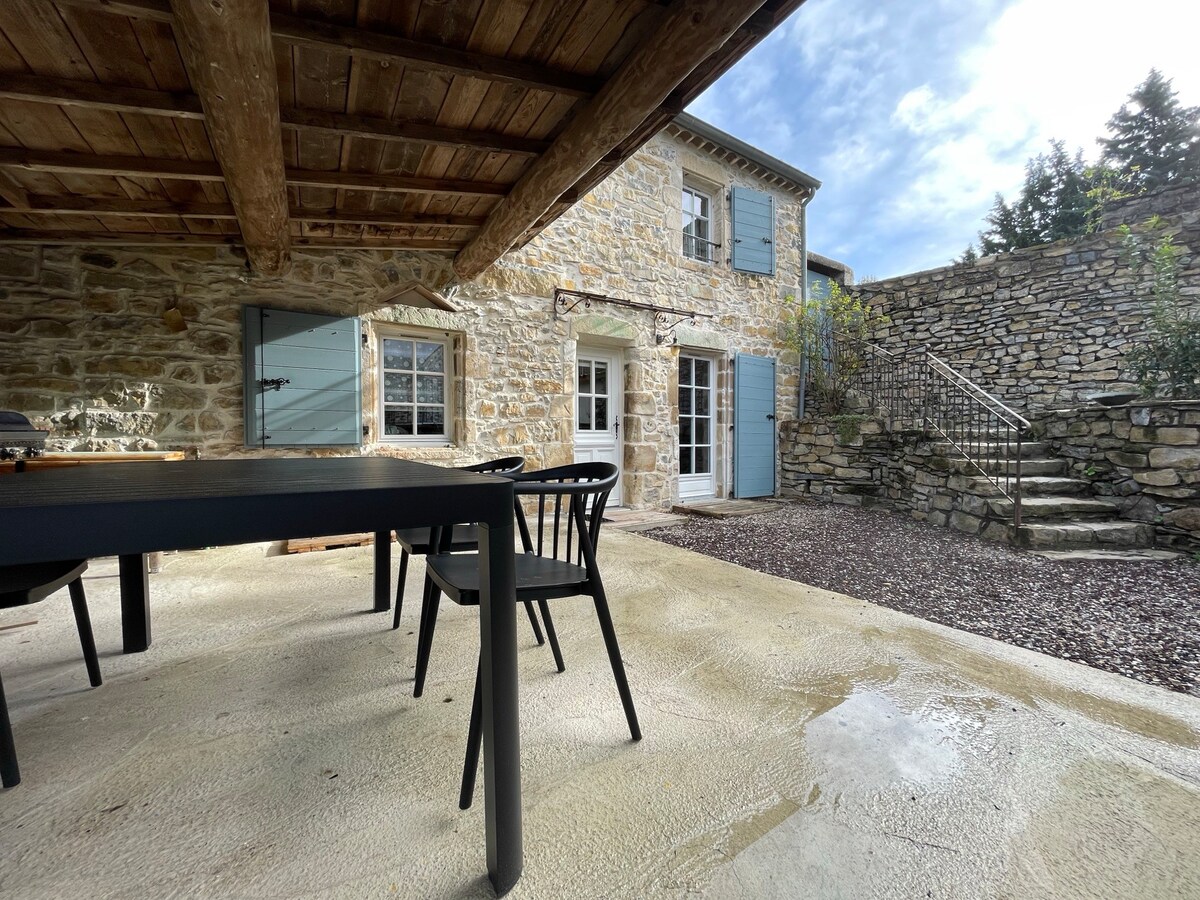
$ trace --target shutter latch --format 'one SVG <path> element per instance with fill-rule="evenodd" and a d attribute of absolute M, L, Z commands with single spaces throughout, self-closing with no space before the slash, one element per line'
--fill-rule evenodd
<path fill-rule="evenodd" d="M 290 379 L 284 378 L 275 378 L 271 379 L 260 379 L 260 385 L 263 391 L 270 389 L 278 391 L 285 385 L 290 383 Z"/>

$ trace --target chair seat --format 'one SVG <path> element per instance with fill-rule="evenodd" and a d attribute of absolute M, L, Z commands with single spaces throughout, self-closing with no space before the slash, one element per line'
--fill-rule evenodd
<path fill-rule="evenodd" d="M 404 550 L 413 555 L 429 555 L 431 551 L 430 545 L 431 529 L 427 527 L 417 528 L 396 529 L 395 533 L 397 541 Z M 478 546 L 478 529 L 475 524 L 454 526 L 453 532 L 451 552 L 464 552 L 476 550 Z"/>
<path fill-rule="evenodd" d="M 588 583 L 588 571 L 583 567 L 559 560 L 521 553 L 515 555 L 515 577 L 518 600 L 537 599 L 550 599 L 557 596 L 577 596 Z M 438 554 L 427 559 L 429 573 L 436 583 L 456 602 L 462 605 L 477 605 L 479 601 L 479 554 Z"/>
<path fill-rule="evenodd" d="M 87 568 L 87 560 L 73 560 L 60 562 L 30 564 L 0 567 L 0 608 L 8 608 L 39 602 L 80 577 Z"/>

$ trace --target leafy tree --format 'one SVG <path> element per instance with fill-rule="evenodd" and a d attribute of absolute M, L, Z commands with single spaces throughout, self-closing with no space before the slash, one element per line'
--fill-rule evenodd
<path fill-rule="evenodd" d="M 1079 149 L 1073 157 L 1067 154 L 1064 141 L 1052 140 L 1050 153 L 1037 155 L 1027 162 L 1025 180 L 1019 196 L 1010 204 L 998 193 L 991 211 L 986 220 L 990 227 L 979 235 L 983 254 L 988 255 L 1054 241 L 1087 233 L 1089 218 L 1089 176 Z"/>
<path fill-rule="evenodd" d="M 974 244 L 970 243 L 959 257 L 953 260 L 954 264 L 970 265 L 974 263 L 979 259 L 979 255 L 975 248 Z"/>
<path fill-rule="evenodd" d="M 1178 246 L 1160 218 L 1152 217 L 1142 230 L 1136 232 L 1127 225 L 1121 226 L 1122 244 L 1122 259 L 1135 273 L 1149 278 L 1149 293 L 1141 285 L 1135 294 L 1150 310 L 1147 337 L 1128 352 L 1126 359 L 1131 373 L 1147 396 L 1165 395 L 1175 399 L 1200 399 L 1200 309 L 1186 302 L 1180 293 L 1179 280 L 1180 259 L 1184 251 Z"/>
<path fill-rule="evenodd" d="M 1170 79 L 1164 78 L 1158 70 L 1152 68 L 1147 79 L 1132 92 L 1127 101 L 1107 123 L 1110 137 L 1098 139 L 1103 149 L 1102 159 L 1118 172 L 1132 193 L 1142 193 L 1172 184 L 1186 183 L 1200 179 L 1200 107 L 1183 107 L 1178 100 Z"/>

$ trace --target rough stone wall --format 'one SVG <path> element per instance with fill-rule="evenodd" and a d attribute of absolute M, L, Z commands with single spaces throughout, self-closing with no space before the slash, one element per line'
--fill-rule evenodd
<path fill-rule="evenodd" d="M 1166 217 L 1178 216 L 1195 210 L 1198 202 L 1198 186 L 1193 184 L 1174 187 L 1109 203 L 1104 210 L 1101 220 L 1101 230 L 1114 229 L 1123 224 L 1133 224 L 1145 221 L 1155 215 Z"/>
<path fill-rule="evenodd" d="M 1071 404 L 1094 393 L 1131 387 L 1122 359 L 1131 342 L 1144 334 L 1148 310 L 1132 296 L 1139 281 L 1120 260 L 1120 237 L 1114 229 L 1092 236 L 986 257 L 973 264 L 949 266 L 862 285 L 862 294 L 891 319 L 875 335 L 876 342 L 893 351 L 919 350 L 923 346 L 1012 405 L 1032 409 Z M 1181 262 L 1183 294 L 1200 303 L 1200 185 L 1194 185 L 1158 199 L 1184 252 Z M 1122 220 L 1136 226 L 1153 211 L 1150 199 L 1126 209 Z"/>
<path fill-rule="evenodd" d="M 531 468 L 572 461 L 575 358 L 579 343 L 621 348 L 625 366 L 625 501 L 636 506 L 667 506 L 677 495 L 677 356 L 680 349 L 709 354 L 718 362 L 718 436 L 729 434 L 729 356 L 736 351 L 778 355 L 780 298 L 798 292 L 802 273 L 802 209 L 798 197 L 769 188 L 735 167 L 661 134 L 530 244 L 511 253 L 478 280 L 456 286 L 456 313 L 383 305 L 380 298 L 411 279 L 438 286 L 453 282 L 446 255 L 369 251 L 330 253 L 294 252 L 294 265 L 283 278 L 264 278 L 249 271 L 239 253 L 226 249 L 0 248 L 0 407 L 26 411 L 54 430 L 54 449 L 179 449 L 206 456 L 300 454 L 305 451 L 244 449 L 241 306 L 247 304 L 362 317 L 369 340 L 363 350 L 363 414 L 368 433 L 361 451 L 455 464 L 514 452 L 528 457 Z M 412 447 L 378 440 L 375 334 L 398 326 L 453 334 L 456 344 L 454 439 L 445 447 Z M 682 258 L 679 201 L 684 170 L 719 187 L 740 184 L 776 194 L 777 278 L 731 272 L 724 253 L 712 266 Z M 551 299 L 557 286 L 712 314 L 675 330 L 680 343 L 657 343 L 652 313 L 601 304 L 556 317 Z M 784 356 L 778 369 L 781 421 L 793 415 L 798 382 L 794 361 Z M 728 447 L 718 444 L 718 493 L 728 488 Z M 728 203 L 719 201 L 715 232 L 728 248 Z M 170 307 L 180 310 L 188 329 L 173 332 L 162 316 Z"/>
<path fill-rule="evenodd" d="M 1200 401 L 1106 408 L 1091 406 L 1053 411 L 1041 423 L 1042 434 L 1058 456 L 1070 460 L 1070 476 L 1090 480 L 1093 494 L 1121 501 L 1120 517 L 1155 524 L 1156 544 L 1200 549 Z"/>
<path fill-rule="evenodd" d="M 822 418 L 792 421 L 781 429 L 781 493 L 786 497 L 809 498 L 857 506 L 884 506 L 909 513 L 914 519 L 999 541 L 1011 540 L 1011 518 L 1001 497 L 989 499 L 972 492 L 974 477 L 957 466 L 944 447 L 919 431 L 888 431 L 880 420 L 869 418 L 857 425 L 858 435 L 842 434 L 838 421 Z"/>

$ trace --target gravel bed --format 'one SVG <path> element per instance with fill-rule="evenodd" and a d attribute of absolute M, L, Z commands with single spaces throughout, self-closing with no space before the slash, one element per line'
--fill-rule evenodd
<path fill-rule="evenodd" d="M 895 512 L 796 501 L 764 514 L 724 519 L 693 516 L 688 523 L 644 532 L 645 536 L 788 579 L 845 594 L 942 624 L 1200 697 L 1200 566 L 1192 561 L 1058 561 L 1035 556 L 963 534 L 925 524 Z"/>

